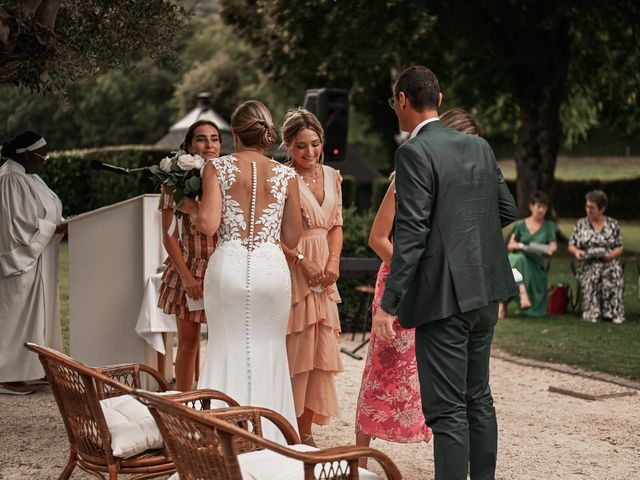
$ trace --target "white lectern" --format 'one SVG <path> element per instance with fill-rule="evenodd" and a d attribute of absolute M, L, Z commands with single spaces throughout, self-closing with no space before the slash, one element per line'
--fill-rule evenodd
<path fill-rule="evenodd" d="M 69 288 L 70 310 L 70 356 L 93 366 L 132 362 L 156 364 L 156 354 L 135 331 L 136 324 L 147 279 L 155 273 L 166 257 L 161 234 L 161 213 L 157 210 L 159 194 L 140 196 L 92 211 L 69 219 Z M 167 355 L 167 360 L 171 362 L 171 355 Z"/>

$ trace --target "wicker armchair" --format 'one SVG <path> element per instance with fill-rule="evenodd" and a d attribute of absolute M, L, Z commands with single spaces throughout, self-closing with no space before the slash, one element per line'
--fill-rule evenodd
<path fill-rule="evenodd" d="M 363 457 L 371 457 L 381 465 L 388 479 L 401 480 L 401 475 L 395 464 L 383 452 L 367 447 L 347 446 L 301 452 L 291 449 L 262 437 L 261 419 L 266 419 L 274 423 L 281 431 L 289 445 L 300 444 L 300 440 L 295 430 L 282 415 L 269 409 L 257 407 L 235 407 L 197 412 L 157 395 L 137 390 L 133 395 L 148 406 L 162 434 L 166 447 L 174 460 L 181 480 L 193 480 L 207 478 L 222 480 L 242 480 L 242 475 L 238 455 L 264 450 L 268 450 L 272 457 L 282 459 L 286 457 L 301 461 L 300 478 L 308 479 L 359 480 L 358 460 Z"/>
<path fill-rule="evenodd" d="M 99 478 L 104 478 L 103 473 L 113 480 L 120 474 L 128 474 L 133 479 L 155 478 L 175 472 L 175 465 L 164 449 L 150 450 L 126 459 L 114 456 L 111 446 L 111 436 L 99 400 L 133 393 L 135 388 L 140 388 L 143 375 L 148 375 L 156 381 L 161 391 L 168 391 L 169 384 L 153 368 L 139 364 L 126 364 L 96 368 L 89 367 L 55 350 L 32 343 L 26 343 L 24 347 L 38 354 L 50 384 L 68 435 L 70 451 L 69 460 L 59 479 L 68 479 L 76 466 Z M 205 410 L 211 408 L 211 400 L 220 400 L 229 405 L 239 405 L 233 399 L 221 393 L 210 390 L 197 391 L 164 396 L 182 404 L 187 408 Z"/>

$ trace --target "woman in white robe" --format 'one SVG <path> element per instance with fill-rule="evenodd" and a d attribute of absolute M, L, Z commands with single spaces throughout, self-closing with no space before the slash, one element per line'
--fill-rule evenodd
<path fill-rule="evenodd" d="M 24 348 L 24 342 L 33 342 L 62 350 L 62 340 L 59 313 L 58 278 L 58 249 L 60 240 L 66 229 L 66 224 L 61 223 L 62 206 L 60 200 L 38 175 L 46 165 L 48 148 L 44 138 L 32 132 L 25 132 L 5 143 L 2 148 L 2 157 L 7 159 L 0 169 L 0 332 L 0 393 L 15 394 L 28 394 L 34 391 L 33 386 L 24 382 L 41 379 L 44 373 L 37 356 Z"/>

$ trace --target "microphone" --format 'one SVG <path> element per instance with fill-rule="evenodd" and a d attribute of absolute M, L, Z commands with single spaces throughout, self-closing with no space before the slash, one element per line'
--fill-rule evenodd
<path fill-rule="evenodd" d="M 103 170 L 115 173 L 122 175 L 129 175 L 130 173 L 129 169 L 124 168 L 104 163 L 98 160 L 92 160 L 90 163 L 91 168 L 97 170 Z"/>

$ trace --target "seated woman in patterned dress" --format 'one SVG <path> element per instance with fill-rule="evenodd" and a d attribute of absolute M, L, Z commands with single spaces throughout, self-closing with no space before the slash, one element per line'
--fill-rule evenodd
<path fill-rule="evenodd" d="M 585 194 L 587 216 L 578 220 L 569 241 L 569 252 L 577 261 L 577 278 L 582 291 L 582 319 L 595 323 L 605 319 L 617 324 L 623 323 L 625 316 L 623 296 L 624 288 L 624 277 L 620 258 L 624 250 L 619 224 L 616 220 L 604 214 L 608 201 L 606 194 L 598 189 Z"/>

